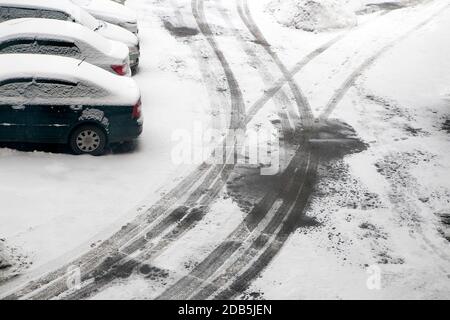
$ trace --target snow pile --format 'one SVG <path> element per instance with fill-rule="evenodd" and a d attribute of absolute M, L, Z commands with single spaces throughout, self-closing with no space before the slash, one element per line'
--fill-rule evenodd
<path fill-rule="evenodd" d="M 4 242 L 0 240 L 0 270 L 2 270 L 10 267 L 11 266 L 9 262 L 9 260 L 6 255 L 6 249 L 3 243 Z"/>
<path fill-rule="evenodd" d="M 8 251 L 3 239 L 0 239 L 0 283 L 7 278 L 10 271 L 13 266 L 11 260 L 7 251 Z"/>
<path fill-rule="evenodd" d="M 357 25 L 357 18 L 354 10 L 355 6 L 355 1 L 321 0 L 272 0 L 268 6 L 269 12 L 274 15 L 275 19 L 280 23 L 286 26 L 307 31 L 321 31 L 331 29 L 351 27 Z"/>

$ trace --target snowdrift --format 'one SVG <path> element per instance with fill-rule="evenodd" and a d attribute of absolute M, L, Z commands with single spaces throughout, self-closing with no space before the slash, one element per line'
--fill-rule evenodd
<path fill-rule="evenodd" d="M 352 27 L 357 24 L 357 18 L 355 12 L 355 1 L 323 0 L 273 0 L 268 5 L 268 10 L 275 18 L 278 22 L 288 27 L 310 31 L 322 31 L 330 29 Z"/>
<path fill-rule="evenodd" d="M 383 0 L 271 0 L 267 7 L 268 11 L 273 15 L 278 22 L 288 27 L 299 29 L 312 32 L 351 27 L 357 25 L 357 14 L 369 13 L 381 10 L 394 10 L 402 7 L 419 3 L 417 0 L 393 0 L 389 1 Z"/>
<path fill-rule="evenodd" d="M 3 273 L 12 266 L 11 262 L 9 260 L 6 250 L 6 248 L 2 240 L 0 238 L 0 281 L 2 277 L 2 271 Z"/>

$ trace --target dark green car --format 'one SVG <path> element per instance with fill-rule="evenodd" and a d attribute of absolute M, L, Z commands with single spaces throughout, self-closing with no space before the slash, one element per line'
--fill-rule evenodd
<path fill-rule="evenodd" d="M 71 58 L 43 55 L 0 55 L 0 142 L 24 142 L 69 144 L 74 153 L 99 155 L 103 153 L 105 147 L 111 143 L 132 141 L 141 134 L 143 127 L 143 119 L 141 113 L 140 90 L 131 78 L 118 76 L 86 63 Z"/>

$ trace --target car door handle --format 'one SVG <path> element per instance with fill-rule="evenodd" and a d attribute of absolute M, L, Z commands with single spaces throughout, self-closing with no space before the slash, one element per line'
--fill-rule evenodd
<path fill-rule="evenodd" d="M 83 109 L 83 106 L 81 105 L 72 105 L 71 104 L 70 109 L 74 111 L 79 111 Z"/>
<path fill-rule="evenodd" d="M 10 107 L 13 109 L 16 110 L 24 110 L 26 107 L 23 105 L 15 105 Z"/>

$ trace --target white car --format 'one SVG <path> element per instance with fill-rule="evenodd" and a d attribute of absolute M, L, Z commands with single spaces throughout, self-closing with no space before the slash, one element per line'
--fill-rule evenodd
<path fill-rule="evenodd" d="M 20 18 L 45 18 L 69 21 L 78 23 L 96 32 L 109 39 L 119 41 L 124 43 L 129 47 L 130 53 L 130 65 L 132 70 L 136 69 L 139 63 L 140 50 L 138 38 L 128 30 L 104 21 L 98 20 L 80 7 L 67 0 L 0 0 L 0 22 Z"/>
<path fill-rule="evenodd" d="M 0 23 L 0 54 L 26 53 L 27 54 L 44 54 L 65 56 L 75 58 L 85 62 L 93 64 L 106 70 L 121 75 L 131 75 L 131 71 L 129 63 L 129 51 L 126 45 L 120 42 L 110 40 L 83 26 L 75 23 L 51 19 L 24 18 L 11 20 Z"/>
<path fill-rule="evenodd" d="M 72 2 L 81 7 L 90 13 L 90 14 L 99 19 L 119 26 L 124 28 L 135 34 L 138 34 L 138 30 L 137 17 L 135 12 L 127 7 L 123 5 L 113 1 L 109 0 L 71 0 Z"/>
<path fill-rule="evenodd" d="M 5 54 L 0 57 L 0 142 L 22 142 L 68 144 L 75 154 L 84 154 L 101 155 L 108 144 L 125 142 L 134 140 L 143 132 L 143 118 L 141 114 L 141 101 L 140 90 L 132 78 L 119 76 L 85 62 L 81 64 L 79 60 L 65 57 L 34 54 Z"/>

